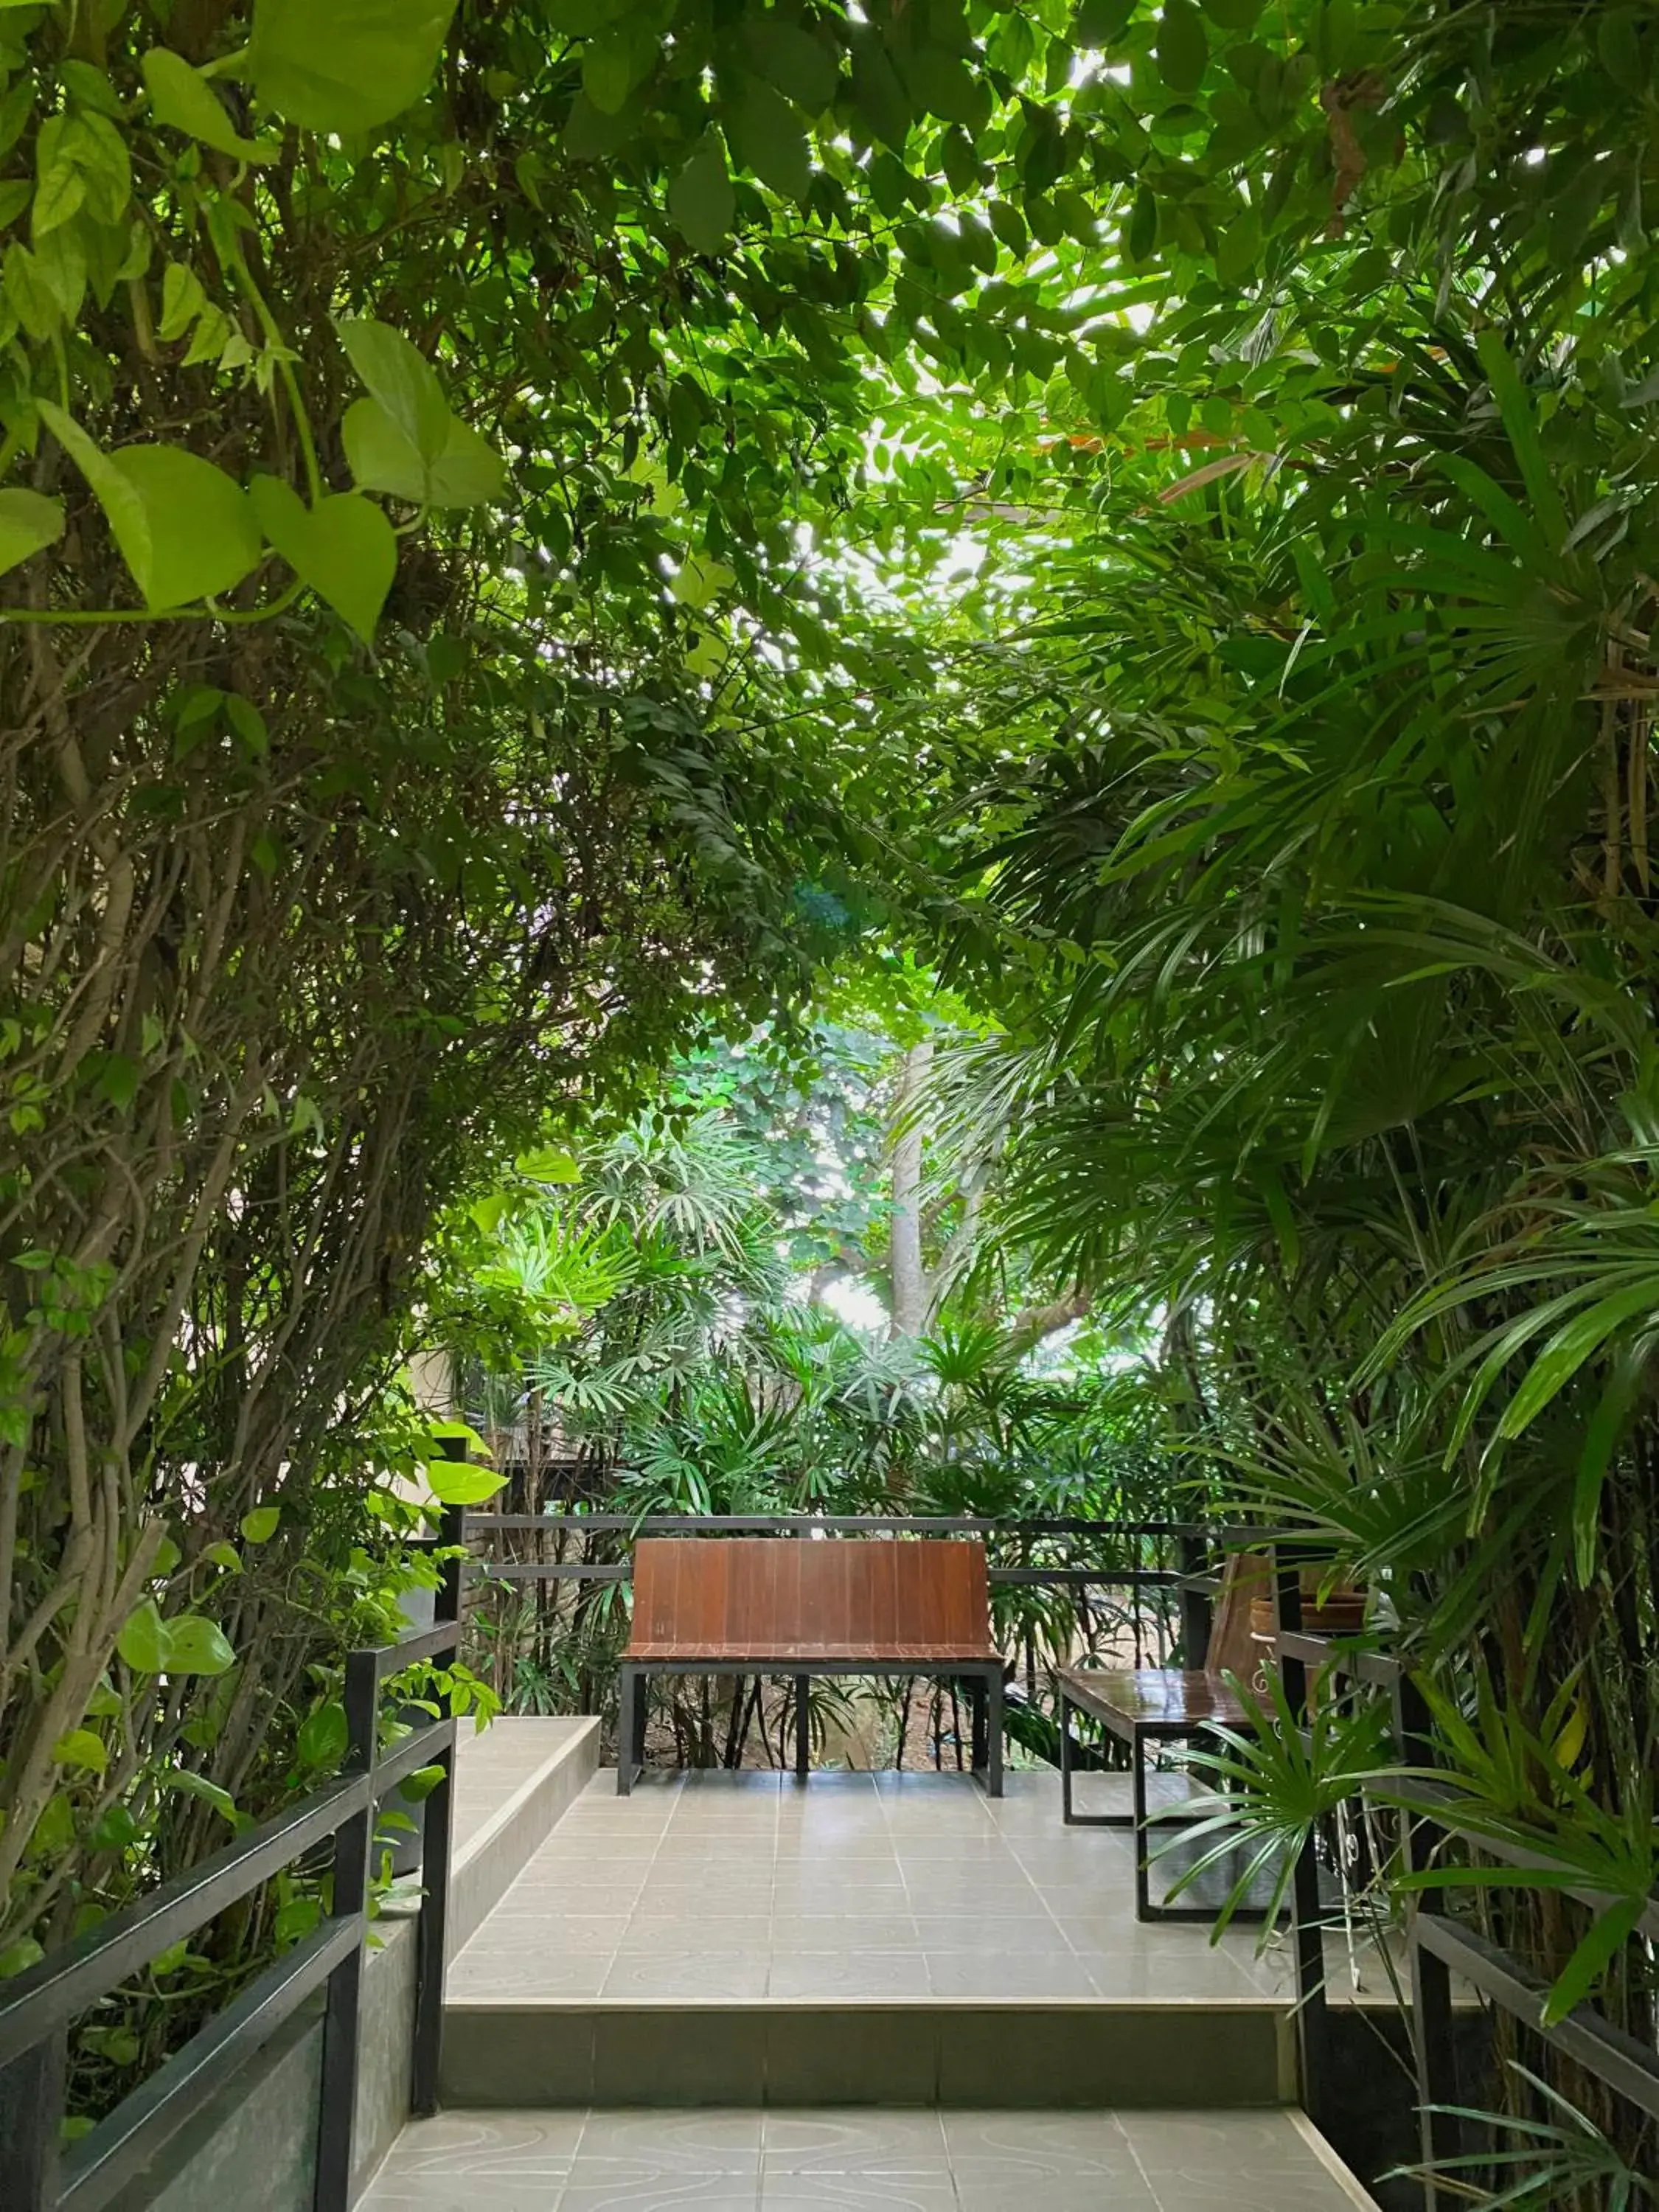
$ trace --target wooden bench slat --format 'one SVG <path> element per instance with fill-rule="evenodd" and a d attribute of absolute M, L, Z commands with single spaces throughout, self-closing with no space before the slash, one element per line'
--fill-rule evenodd
<path fill-rule="evenodd" d="M 1255 1725 L 1256 1711 L 1243 1699 L 1221 1674 L 1200 1670 L 1156 1669 L 1094 1670 L 1064 1667 L 1055 1672 L 1070 1700 L 1114 1729 L 1131 1729 L 1137 1725 L 1200 1727 L 1210 1723 L 1243 1728 Z"/>
<path fill-rule="evenodd" d="M 993 1662 L 999 1656 L 990 1628 L 988 1572 L 982 1543 L 952 1540 L 909 1543 L 849 1540 L 652 1538 L 635 1547 L 634 1626 L 624 1660 L 649 1662 L 732 1660 L 733 1664 L 805 1662 Z"/>

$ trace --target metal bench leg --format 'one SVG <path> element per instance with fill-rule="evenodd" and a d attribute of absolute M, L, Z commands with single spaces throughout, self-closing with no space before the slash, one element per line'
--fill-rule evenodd
<path fill-rule="evenodd" d="M 640 1700 L 640 1686 L 635 1668 L 624 1664 L 619 1670 L 618 1683 L 617 1771 L 617 1794 L 626 1797 L 631 1791 L 635 1771 L 635 1715 Z"/>
<path fill-rule="evenodd" d="M 809 1699 L 810 1675 L 798 1674 L 795 1678 L 795 1772 L 798 1781 L 805 1783 L 808 1776 L 811 1765 L 811 1720 Z"/>
<path fill-rule="evenodd" d="M 1146 1737 L 1137 1729 L 1132 1741 L 1133 1799 L 1133 1833 L 1135 1859 L 1136 1921 L 1147 1923 L 1158 1916 L 1152 1906 L 1147 1856 L 1147 1809 L 1146 1753 Z"/>
<path fill-rule="evenodd" d="M 988 1759 L 988 1688 L 986 1681 L 981 1677 L 969 1677 L 967 1685 L 970 1700 L 971 1726 L 970 1769 L 977 1775 L 986 1767 Z"/>
<path fill-rule="evenodd" d="M 1000 1667 L 988 1677 L 988 1795 L 999 1800 L 1003 1795 L 1004 1682 Z"/>

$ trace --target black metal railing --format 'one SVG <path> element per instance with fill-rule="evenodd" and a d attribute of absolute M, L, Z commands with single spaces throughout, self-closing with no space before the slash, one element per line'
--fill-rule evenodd
<path fill-rule="evenodd" d="M 1587 2002 L 1558 2022 L 1547 2020 L 1548 1985 L 1520 1959 L 1453 1916 L 1437 1889 L 1418 1893 L 1404 1929 L 1410 1966 L 1412 2035 L 1427 2212 L 1448 2200 L 1433 2174 L 1449 2160 L 1471 2154 L 1461 2109 L 1469 2105 L 1459 2079 L 1452 1978 L 1456 1977 L 1649 2118 L 1659 2120 L 1659 2056 Z M 1303 1631 L 1301 1571 L 1286 1557 L 1278 1564 L 1276 1647 L 1284 1688 L 1292 1715 L 1305 1719 L 1310 1676 L 1350 1680 L 1390 1693 L 1396 1749 L 1402 1767 L 1420 1777 L 1434 1760 L 1430 1710 L 1406 1667 L 1388 1653 Z M 1330 2110 L 1331 2059 L 1318 1881 L 1319 1838 L 1310 1833 L 1299 1856 L 1292 1892 L 1292 1929 L 1304 2104 L 1317 2124 Z M 1399 1854 L 1406 1874 L 1429 1865 L 1448 1838 L 1521 1872 L 1549 1867 L 1543 1855 L 1459 1820 L 1460 1792 L 1426 1778 L 1389 1794 L 1401 1810 Z M 1627 1942 L 1659 1945 L 1659 1896 L 1651 1899 Z M 1586 1888 L 1567 1892 L 1595 1912 L 1620 1900 Z"/>
<path fill-rule="evenodd" d="M 1200 1663 L 1209 1633 L 1210 1601 L 1218 1585 L 1213 1568 L 1230 1541 L 1261 1539 L 1206 1524 L 1167 1521 L 1128 1522 L 1063 1516 L 1002 1519 L 968 1516 L 788 1514 L 695 1516 L 578 1511 L 536 1514 L 468 1512 L 465 1529 L 479 1576 L 499 1584 L 628 1583 L 632 1577 L 631 1546 L 638 1536 L 769 1536 L 804 1539 L 823 1536 L 981 1537 L 988 1545 L 992 1594 L 1018 1589 L 1071 1593 L 1080 1632 L 1087 1637 L 1107 1626 L 1129 1641 L 1133 1663 L 1162 1663 L 1176 1647 Z M 1106 1591 L 1127 1593 L 1130 1602 L 1108 1624 L 1091 1618 L 1090 1595 Z M 1101 1559 L 1107 1548 L 1121 1556 Z"/>
<path fill-rule="evenodd" d="M 6 2212 L 97 2212 L 146 2172 L 182 2125 L 318 1991 L 325 1992 L 315 2212 L 346 2212 L 351 2191 L 362 1972 L 376 1805 L 418 1768 L 441 1769 L 422 1807 L 422 1906 L 418 1923 L 411 2106 L 422 2115 L 436 2110 L 452 1817 L 455 1722 L 441 1698 L 440 1717 L 381 1751 L 379 1738 L 381 1685 L 413 1665 L 453 1656 L 461 1634 L 459 1558 L 447 1562 L 434 1603 L 434 1625 L 387 1646 L 352 1652 L 344 1668 L 347 1758 L 338 1778 L 0 1987 L 0 2203 Z M 71 2025 L 161 1955 L 332 1838 L 331 1910 L 313 1933 L 283 1953 L 88 2133 L 63 2145 Z M 439 1542 L 453 1548 L 460 1539 L 459 1514 L 447 1515 Z"/>

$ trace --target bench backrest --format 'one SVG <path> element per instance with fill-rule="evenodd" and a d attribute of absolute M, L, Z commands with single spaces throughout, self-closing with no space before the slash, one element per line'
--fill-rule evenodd
<path fill-rule="evenodd" d="M 635 1550 L 633 1626 L 626 1658 L 761 1660 L 994 1658 L 985 1550 L 979 1541 L 793 1538 L 641 1539 Z"/>
<path fill-rule="evenodd" d="M 1233 1674 L 1240 1681 L 1250 1682 L 1260 1668 L 1263 1651 L 1253 1640 L 1251 1607 L 1253 1600 L 1271 1598 L 1273 1593 L 1272 1563 L 1267 1553 L 1246 1551 L 1231 1554 L 1225 1562 L 1213 1612 L 1212 1631 L 1205 1660 L 1206 1672 Z"/>

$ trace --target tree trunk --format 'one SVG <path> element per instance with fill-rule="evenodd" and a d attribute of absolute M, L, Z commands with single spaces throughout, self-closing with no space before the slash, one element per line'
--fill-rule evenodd
<path fill-rule="evenodd" d="M 920 1336 L 928 1324 L 930 1298 L 922 1249 L 921 1198 L 923 1137 L 920 1116 L 920 1099 L 932 1062 L 934 1049 L 930 1041 L 911 1047 L 903 1056 L 896 1098 L 890 1152 L 891 1198 L 890 1266 L 891 1285 L 891 1336 Z"/>

